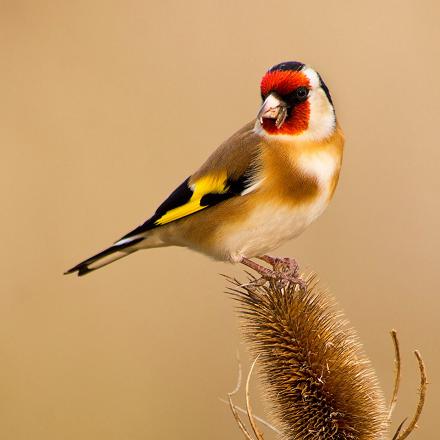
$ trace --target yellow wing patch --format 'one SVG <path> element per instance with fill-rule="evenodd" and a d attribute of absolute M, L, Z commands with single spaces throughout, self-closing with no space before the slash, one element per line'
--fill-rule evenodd
<path fill-rule="evenodd" d="M 170 210 L 155 222 L 156 225 L 162 225 L 179 219 L 187 216 L 208 207 L 209 206 L 201 206 L 200 202 L 204 195 L 213 193 L 220 194 L 226 193 L 228 189 L 226 185 L 227 177 L 226 171 L 221 174 L 203 176 L 194 183 L 194 187 L 193 194 L 188 202 L 176 208 Z"/>

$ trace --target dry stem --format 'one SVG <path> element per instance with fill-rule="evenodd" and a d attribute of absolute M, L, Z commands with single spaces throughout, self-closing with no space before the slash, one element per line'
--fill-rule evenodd
<path fill-rule="evenodd" d="M 279 435 L 283 434 L 276 428 L 268 422 L 262 418 L 254 414 L 254 419 L 271 430 L 275 433 Z M 235 410 L 245 415 L 248 415 L 247 410 L 246 410 L 239 406 L 235 404 L 233 404 Z M 229 401 L 225 399 L 221 398 L 220 397 L 220 401 L 230 406 Z"/>
<path fill-rule="evenodd" d="M 251 424 L 253 430 L 258 440 L 264 440 L 263 435 L 258 429 L 255 421 L 258 421 L 276 433 L 281 435 L 281 432 L 263 419 L 253 414 L 250 402 L 250 394 L 249 389 L 250 379 L 255 365 L 259 357 L 255 359 L 248 374 L 246 382 L 246 398 L 247 410 L 243 409 L 233 403 L 232 398 L 239 390 L 241 386 L 242 376 L 242 368 L 239 357 L 237 356 L 238 366 L 239 368 L 237 384 L 234 390 L 228 394 L 228 401 L 221 399 L 224 403 L 228 403 L 238 426 L 247 440 L 254 440 L 245 426 L 238 414 L 237 410 L 247 415 Z"/>
<path fill-rule="evenodd" d="M 253 362 L 250 369 L 247 377 L 246 386 L 246 404 L 249 421 L 250 423 L 257 440 L 264 440 L 262 433 L 259 431 L 255 421 L 250 401 L 250 397 L 249 388 L 251 376 L 254 368 L 258 359 L 258 355 L 255 360 Z"/>
<path fill-rule="evenodd" d="M 395 355 L 395 362 L 394 360 L 395 367 L 395 371 L 394 384 L 392 396 L 389 407 L 388 422 L 392 421 L 391 420 L 392 414 L 395 408 L 397 401 L 398 394 L 400 386 L 401 378 L 401 363 L 400 348 L 396 330 L 392 329 L 390 333 L 392 337 L 394 347 Z"/>
<path fill-rule="evenodd" d="M 238 367 L 239 369 L 237 382 L 236 386 L 233 391 L 228 393 L 228 399 L 230 408 L 236 422 L 239 428 L 242 432 L 247 440 L 253 440 L 252 436 L 250 435 L 240 417 L 237 412 L 232 400 L 232 396 L 236 394 L 239 390 L 241 386 L 242 374 L 242 369 L 240 360 L 237 355 Z"/>
<path fill-rule="evenodd" d="M 417 350 L 414 352 L 418 362 L 420 373 L 420 383 L 419 398 L 417 407 L 413 418 L 406 429 L 401 433 L 400 433 L 403 423 L 400 425 L 393 438 L 393 440 L 403 440 L 407 438 L 417 427 L 417 423 L 419 419 L 423 409 L 426 397 L 427 381 L 426 369 L 422 358 L 420 352 Z"/>

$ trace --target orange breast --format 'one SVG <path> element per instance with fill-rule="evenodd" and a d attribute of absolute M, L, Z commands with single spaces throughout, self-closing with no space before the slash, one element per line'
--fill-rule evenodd
<path fill-rule="evenodd" d="M 338 128 L 333 136 L 323 141 L 317 142 L 303 142 L 295 144 L 294 142 L 269 140 L 266 144 L 263 153 L 265 183 L 264 187 L 268 198 L 277 198 L 284 203 L 298 205 L 309 204 L 326 193 L 329 199 L 333 196 L 338 180 L 341 167 L 344 141 L 342 131 Z"/>

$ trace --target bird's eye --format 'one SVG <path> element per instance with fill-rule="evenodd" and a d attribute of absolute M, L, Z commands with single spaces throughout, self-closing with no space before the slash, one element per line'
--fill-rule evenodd
<path fill-rule="evenodd" d="M 302 87 L 298 87 L 295 91 L 295 95 L 298 101 L 303 101 L 307 98 L 309 91 L 307 87 L 301 86 Z"/>

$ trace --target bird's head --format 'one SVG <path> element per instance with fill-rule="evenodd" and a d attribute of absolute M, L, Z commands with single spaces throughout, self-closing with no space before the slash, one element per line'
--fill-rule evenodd
<path fill-rule="evenodd" d="M 261 83 L 261 94 L 263 103 L 257 117 L 257 125 L 267 135 L 281 135 L 294 136 L 304 140 L 320 140 L 332 135 L 336 126 L 336 119 L 331 97 L 328 89 L 317 72 L 310 67 L 299 62 L 284 62 L 271 68 L 263 77 Z"/>

